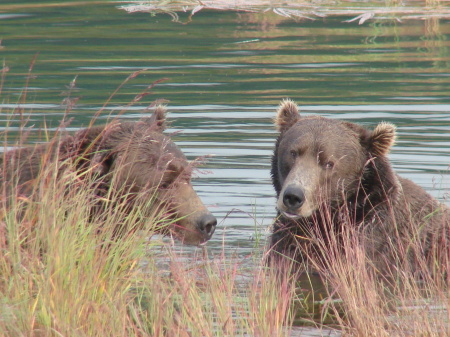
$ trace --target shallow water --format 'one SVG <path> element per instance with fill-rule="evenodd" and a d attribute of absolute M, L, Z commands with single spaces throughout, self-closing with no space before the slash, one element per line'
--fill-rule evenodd
<path fill-rule="evenodd" d="M 123 118 L 136 120 L 154 99 L 168 99 L 171 125 L 168 131 L 190 159 L 212 154 L 194 182 L 196 190 L 219 220 L 218 231 L 208 245 L 212 252 L 225 249 L 244 257 L 252 251 L 255 244 L 263 244 L 274 215 L 275 198 L 269 175 L 270 161 L 276 135 L 272 122 L 279 101 L 286 96 L 296 100 L 304 115 L 315 114 L 360 123 L 372 129 L 380 120 L 397 124 L 398 140 L 390 156 L 395 169 L 403 176 L 412 179 L 442 201 L 448 196 L 450 153 L 450 21 L 431 16 L 421 20 L 368 20 L 363 23 L 344 21 L 356 16 L 352 14 L 305 20 L 290 18 L 275 12 L 199 11 L 188 24 L 174 22 L 169 14 L 129 13 L 114 2 L 77 3 L 65 2 L 63 6 L 42 1 L 36 6 L 32 0 L 0 5 L 0 52 L 5 68 L 0 105 L 0 132 L 5 130 L 7 120 L 11 121 L 10 131 L 18 130 L 20 116 L 10 114 L 26 84 L 28 69 L 33 58 L 37 54 L 28 85 L 26 102 L 19 104 L 29 118 L 28 125 L 57 127 L 67 107 L 65 98 L 78 99 L 65 118 L 75 118 L 67 130 L 72 131 L 85 126 L 98 109 L 108 103 L 99 121 L 105 121 L 109 115 L 122 114 Z M 154 87 L 148 96 L 124 112 L 123 108 L 157 79 L 169 78 Z M 130 80 L 107 102 L 108 98 L 131 73 L 142 69 L 147 69 Z M 180 22 L 188 22 L 189 13 L 179 13 Z M 27 141 L 35 141 L 32 133 Z"/>

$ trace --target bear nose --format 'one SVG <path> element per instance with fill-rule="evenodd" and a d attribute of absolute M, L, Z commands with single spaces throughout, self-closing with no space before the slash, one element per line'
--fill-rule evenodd
<path fill-rule="evenodd" d="M 299 187 L 293 185 L 289 185 L 284 192 L 283 197 L 283 202 L 286 207 L 291 210 L 295 210 L 301 207 L 305 200 L 305 198 L 303 190 Z"/>
<path fill-rule="evenodd" d="M 212 214 L 208 213 L 203 215 L 198 219 L 197 223 L 197 227 L 201 233 L 202 232 L 205 236 L 207 241 L 212 236 L 215 230 L 217 224 L 217 220 Z"/>

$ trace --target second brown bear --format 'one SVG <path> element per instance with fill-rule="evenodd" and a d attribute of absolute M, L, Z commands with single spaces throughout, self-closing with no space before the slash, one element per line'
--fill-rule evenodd
<path fill-rule="evenodd" d="M 352 226 L 362 235 L 367 252 L 376 262 L 380 262 L 384 268 L 392 268 L 390 264 L 402 253 L 410 261 L 427 256 L 435 245 L 444 243 L 446 248 L 439 252 L 448 251 L 449 230 L 448 209 L 410 180 L 398 176 L 394 171 L 387 156 L 396 136 L 395 127 L 388 123 L 379 123 L 372 132 L 357 124 L 316 116 L 301 117 L 295 102 L 285 99 L 280 105 L 275 121 L 276 128 L 280 133 L 276 143 L 272 161 L 271 177 L 276 191 L 278 216 L 271 239 L 271 245 L 275 255 L 286 255 L 302 261 L 310 252 L 320 250 L 315 243 L 319 240 L 323 247 L 339 238 L 347 226 Z M 417 242 L 416 248 L 408 252 L 412 242 Z"/>

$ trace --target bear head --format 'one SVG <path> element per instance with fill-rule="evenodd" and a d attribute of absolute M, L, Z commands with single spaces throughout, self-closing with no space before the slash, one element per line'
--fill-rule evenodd
<path fill-rule="evenodd" d="M 290 100 L 285 100 L 280 103 L 274 123 L 280 134 L 277 140 L 273 157 L 271 173 L 273 184 L 277 194 L 277 208 L 282 218 L 294 220 L 308 218 L 323 207 L 339 208 L 345 203 L 355 203 L 354 207 L 361 207 L 366 204 L 371 206 L 397 194 L 399 184 L 386 156 L 395 140 L 395 127 L 388 123 L 379 123 L 372 132 L 356 124 L 315 116 L 301 117 L 296 104 Z"/>
<path fill-rule="evenodd" d="M 215 229 L 217 220 L 207 209 L 194 190 L 191 181 L 193 170 L 193 164 L 189 162 L 183 153 L 168 136 L 164 135 L 166 109 L 162 106 L 158 106 L 150 118 L 137 122 L 113 122 L 105 126 L 87 128 L 80 131 L 75 135 L 73 144 L 75 148 L 69 156 L 76 158 L 78 170 L 88 170 L 94 173 L 99 184 L 98 193 L 101 201 L 105 195 L 113 193 L 117 196 L 128 198 L 131 207 L 140 199 L 151 200 L 151 208 L 161 210 L 165 218 L 172 223 L 167 230 L 185 243 L 194 245 L 203 243 L 210 239 Z"/>

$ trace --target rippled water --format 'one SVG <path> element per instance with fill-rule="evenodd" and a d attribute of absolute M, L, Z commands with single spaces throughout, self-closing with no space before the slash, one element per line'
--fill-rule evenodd
<path fill-rule="evenodd" d="M 5 130 L 6 120 L 12 120 L 11 131 L 18 126 L 19 116 L 10 116 L 25 85 L 29 66 L 34 56 L 38 53 L 28 85 L 26 104 L 20 105 L 30 117 L 29 125 L 42 126 L 44 122 L 55 128 L 63 117 L 66 106 L 61 104 L 64 97 L 80 98 L 67 115 L 74 118 L 68 130 L 75 130 L 86 125 L 93 115 L 130 74 L 141 69 L 147 70 L 125 83 L 109 102 L 99 121 L 105 121 L 108 114 L 116 115 L 138 94 L 157 79 L 169 78 L 153 88 L 152 93 L 123 113 L 123 118 L 136 120 L 141 116 L 141 111 L 155 99 L 163 98 L 169 101 L 171 126 L 168 131 L 190 159 L 212 154 L 194 184 L 199 194 L 219 219 L 220 224 L 214 237 L 208 244 L 212 250 L 226 248 L 243 256 L 252 250 L 257 238 L 268 234 L 274 211 L 275 198 L 269 175 L 270 161 L 276 135 L 272 122 L 279 101 L 286 97 L 297 100 L 304 115 L 315 114 L 356 122 L 372 128 L 382 120 L 398 125 L 398 141 L 390 157 L 396 170 L 402 175 L 411 179 L 442 200 L 448 196 L 450 154 L 450 21 L 431 16 L 421 20 L 369 20 L 360 25 L 356 22 L 344 22 L 352 17 L 343 15 L 314 20 L 296 20 L 272 12 L 200 11 L 186 24 L 173 22 L 168 14 L 128 13 L 113 2 L 81 4 L 66 2 L 66 6 L 37 6 L 32 2 L 19 1 L 13 5 L 0 4 L 0 21 L 1 57 L 9 71 L 4 73 L 0 107 L 0 131 Z M 190 13 L 179 13 L 182 22 Z M 75 78 L 75 87 L 71 90 L 68 85 Z"/>
<path fill-rule="evenodd" d="M 60 105 L 64 97 L 80 98 L 67 116 L 75 118 L 69 129 L 74 130 L 87 124 L 90 118 L 129 75 L 141 69 L 148 69 L 126 83 L 109 102 L 100 120 L 117 113 L 152 82 L 162 78 L 169 78 L 153 88 L 152 94 L 122 114 L 126 119 L 138 119 L 143 108 L 156 98 L 169 99 L 170 118 L 173 122 L 169 132 L 190 158 L 212 154 L 204 168 L 207 172 L 194 181 L 197 191 L 220 219 L 220 226 L 210 246 L 221 246 L 224 235 L 228 245 L 242 249 L 252 248 L 255 232 L 267 233 L 274 211 L 274 195 L 269 176 L 270 159 L 276 134 L 271 121 L 280 98 L 291 97 L 299 103 L 303 114 L 319 114 L 332 118 L 340 118 L 374 127 L 380 120 L 397 124 L 399 138 L 391 156 L 394 166 L 401 174 L 414 180 L 437 197 L 443 198 L 447 190 L 450 140 L 450 122 L 449 21 L 432 18 L 423 21 L 413 20 L 402 22 L 384 20 L 368 22 L 363 25 L 345 22 L 345 17 L 297 21 L 271 13 L 256 13 L 200 11 L 189 24 L 174 23 L 167 14 L 150 16 L 146 13 L 128 14 L 113 3 L 91 4 L 41 7 L 29 5 L 2 6 L 1 55 L 8 70 L 3 79 L 1 119 L 5 121 L 26 82 L 28 68 L 34 56 L 38 52 L 29 82 L 25 113 L 32 113 L 28 125 L 42 126 L 44 122 L 56 128 L 64 113 L 65 107 Z M 75 87 L 71 90 L 68 86 L 75 77 Z"/>

